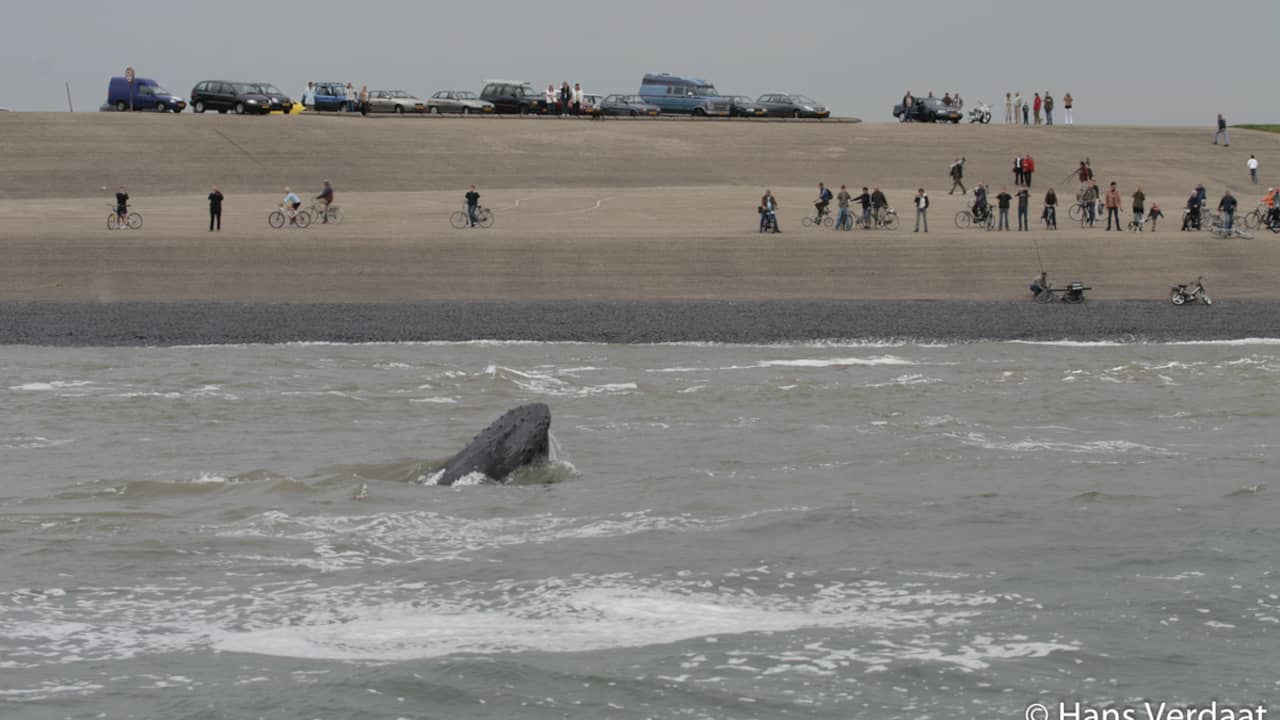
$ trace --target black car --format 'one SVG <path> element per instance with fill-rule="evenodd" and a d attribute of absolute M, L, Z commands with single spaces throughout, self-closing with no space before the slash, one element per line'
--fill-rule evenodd
<path fill-rule="evenodd" d="M 240 114 L 256 113 L 265 114 L 272 110 L 272 99 L 261 91 L 257 85 L 251 83 L 220 81 L 203 81 L 196 84 L 192 89 L 190 101 L 193 112 L 202 113 L 206 110 L 217 110 L 220 114 L 230 111 Z"/>
<path fill-rule="evenodd" d="M 830 117 L 830 110 L 816 101 L 803 95 L 779 93 L 761 95 L 756 102 L 765 108 L 769 116 L 779 117 L 808 118 L 817 118 L 824 119 Z"/>
<path fill-rule="evenodd" d="M 764 106 L 747 96 L 728 96 L 730 103 L 730 117 L 765 117 L 768 113 Z"/>
<path fill-rule="evenodd" d="M 255 82 L 250 84 L 257 88 L 259 92 L 270 100 L 270 111 L 279 111 L 289 115 L 295 102 L 277 87 L 269 83 Z"/>
<path fill-rule="evenodd" d="M 479 99 L 492 103 L 497 114 L 518 114 L 523 115 L 547 113 L 547 106 L 544 94 L 527 83 L 502 81 L 490 81 L 484 86 Z"/>
<path fill-rule="evenodd" d="M 939 99 L 935 97 L 927 97 L 925 98 L 915 98 L 912 107 L 912 121 L 917 122 L 950 122 L 954 124 L 960 123 L 963 116 L 959 108 L 945 104 Z M 899 103 L 893 107 L 893 117 L 903 119 L 903 105 Z"/>

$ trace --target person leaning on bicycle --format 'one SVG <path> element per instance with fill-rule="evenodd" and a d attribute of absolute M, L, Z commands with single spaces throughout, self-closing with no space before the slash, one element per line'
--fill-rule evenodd
<path fill-rule="evenodd" d="M 321 192 L 315 199 L 323 202 L 322 223 L 328 223 L 328 211 L 334 200 L 334 192 L 329 181 L 327 179 L 323 181 L 323 188 Z"/>
<path fill-rule="evenodd" d="M 117 221 L 120 226 L 124 226 L 127 218 L 129 196 L 124 186 L 119 186 L 116 195 L 116 211 Z"/>
<path fill-rule="evenodd" d="M 479 227 L 478 211 L 480 195 L 477 191 L 476 186 L 472 184 L 465 196 L 468 221 L 470 227 Z"/>

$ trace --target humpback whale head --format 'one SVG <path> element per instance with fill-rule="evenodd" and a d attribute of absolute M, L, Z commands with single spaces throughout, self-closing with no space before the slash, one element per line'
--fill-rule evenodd
<path fill-rule="evenodd" d="M 447 463 L 435 484 L 447 486 L 470 474 L 479 473 L 495 481 L 501 482 L 520 467 L 545 461 L 548 457 L 551 416 L 549 407 L 542 403 L 534 403 L 514 408 L 503 415 L 482 431 L 460 452 Z"/>

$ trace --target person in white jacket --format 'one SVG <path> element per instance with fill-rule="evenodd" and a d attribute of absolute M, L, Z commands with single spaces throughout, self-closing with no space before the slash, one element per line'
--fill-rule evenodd
<path fill-rule="evenodd" d="M 1257 174 L 1259 163 L 1255 156 L 1251 155 L 1247 162 L 1247 167 L 1250 171 L 1251 181 L 1254 185 L 1258 183 Z"/>
<path fill-rule="evenodd" d="M 574 88 L 572 92 L 573 112 L 575 115 L 580 114 L 584 96 L 584 93 L 579 83 L 575 83 Z"/>

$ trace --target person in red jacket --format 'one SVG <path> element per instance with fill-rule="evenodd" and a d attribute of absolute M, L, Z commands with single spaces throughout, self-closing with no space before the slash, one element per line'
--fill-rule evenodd
<path fill-rule="evenodd" d="M 1022 159 L 1022 167 L 1023 185 L 1028 188 L 1030 188 L 1032 183 L 1032 176 L 1035 169 L 1035 163 L 1033 159 L 1030 155 L 1024 155 Z"/>
<path fill-rule="evenodd" d="M 1035 93 L 1033 103 L 1034 124 L 1038 126 L 1041 124 L 1041 119 L 1042 99 L 1040 93 Z"/>

